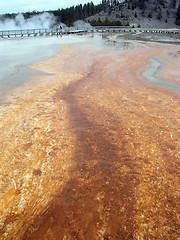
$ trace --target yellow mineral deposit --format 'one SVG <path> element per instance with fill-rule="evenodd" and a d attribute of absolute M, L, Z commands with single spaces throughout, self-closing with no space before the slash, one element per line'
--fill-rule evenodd
<path fill-rule="evenodd" d="M 179 177 L 178 173 L 180 138 L 179 109 L 180 103 L 179 95 L 173 91 L 147 83 L 142 74 L 150 65 L 148 57 L 154 56 L 164 64 L 164 68 L 158 74 L 172 82 L 179 84 L 180 74 L 179 70 L 180 65 L 179 46 L 158 43 L 144 44 L 134 41 L 134 48 L 118 51 L 113 48 L 94 48 L 86 46 L 65 45 L 61 47 L 60 53 L 48 60 L 30 65 L 31 68 L 41 70 L 44 74 L 34 76 L 22 86 L 15 89 L 8 93 L 4 102 L 0 107 L 0 171 L 1 175 L 0 184 L 1 193 L 0 212 L 0 239 L 47 239 L 51 240 L 72 239 L 88 240 L 99 239 L 136 239 L 140 240 L 153 239 L 167 239 L 176 240 L 180 235 L 178 226 L 179 216 Z M 177 57 L 173 59 L 172 55 L 177 53 Z"/>

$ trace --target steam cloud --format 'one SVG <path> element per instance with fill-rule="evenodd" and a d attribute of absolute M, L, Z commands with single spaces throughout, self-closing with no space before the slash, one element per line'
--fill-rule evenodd
<path fill-rule="evenodd" d="M 57 24 L 57 20 L 55 16 L 52 14 L 45 12 L 44 13 L 32 16 L 32 17 L 25 19 L 23 15 L 22 14 L 18 14 L 15 18 L 16 19 L 9 19 L 1 20 L 0 23 L 0 30 L 14 30 L 33 29 L 50 28 L 54 27 L 55 28 Z M 80 30 L 88 30 L 88 31 L 92 30 L 92 26 L 88 23 L 85 22 L 81 20 L 79 20 L 74 23 L 74 28 Z M 60 26 L 63 28 L 63 32 L 64 31 L 68 30 L 68 28 L 65 24 L 61 23 L 58 23 L 58 26 Z"/>
<path fill-rule="evenodd" d="M 74 25 L 75 28 L 83 30 L 88 30 L 88 31 L 92 30 L 92 26 L 88 23 L 85 22 L 81 20 L 79 20 L 75 22 Z"/>
<path fill-rule="evenodd" d="M 53 27 L 56 23 L 56 19 L 53 14 L 51 14 L 46 12 L 41 14 L 33 16 L 27 19 L 26 20 L 22 14 L 18 14 L 15 18 L 16 19 L 5 19 L 4 21 L 0 21 L 0 30 L 9 30 L 28 29 L 32 29 L 45 28 L 49 28 Z"/>

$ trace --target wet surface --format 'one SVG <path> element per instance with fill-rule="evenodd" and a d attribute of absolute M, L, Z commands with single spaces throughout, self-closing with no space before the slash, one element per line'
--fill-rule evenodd
<path fill-rule="evenodd" d="M 180 44 L 180 34 L 169 33 L 164 34 L 160 33 L 151 33 L 139 32 L 138 29 L 136 33 L 129 33 L 121 34 L 117 37 L 120 39 L 133 40 L 138 40 L 148 42 L 154 42 L 165 43 Z"/>
<path fill-rule="evenodd" d="M 166 62 L 166 68 L 161 72 L 169 72 L 168 68 L 174 60 L 167 61 L 168 51 L 177 52 L 178 46 L 157 44 L 143 45 L 137 42 L 133 42 L 133 48 L 118 51 L 114 48 L 69 45 L 63 46 L 62 53 L 49 60 L 31 65 L 33 69 L 44 71 L 52 75 L 36 76 L 23 86 L 16 89 L 9 94 L 6 100 L 8 104 L 1 106 L 1 153 L 2 165 L 1 191 L 2 195 L 1 208 L 1 235 L 3 239 L 127 239 L 177 239 L 179 235 L 178 221 L 179 185 L 179 149 L 180 145 L 179 120 L 179 95 L 167 89 L 154 86 L 148 84 L 142 74 L 149 65 L 148 57 L 155 56 L 160 60 Z M 172 72 L 169 81 L 176 81 L 177 72 Z"/>
<path fill-rule="evenodd" d="M 163 68 L 165 68 L 164 64 L 163 64 L 154 57 L 150 57 L 149 60 L 151 64 L 151 65 L 143 74 L 143 75 L 147 80 L 149 84 L 153 84 L 159 86 L 166 87 L 174 91 L 178 94 L 180 94 L 180 84 L 163 79 L 157 78 L 156 75 L 161 72 L 163 72 Z"/>
<path fill-rule="evenodd" d="M 34 62 L 41 61 L 45 60 L 51 57 L 57 53 L 60 45 L 67 43 L 77 43 L 85 41 L 83 36 L 75 37 L 63 36 L 63 38 L 58 38 L 55 36 L 51 37 L 37 37 L 27 38 L 29 37 L 10 39 L 0 39 L 0 50 L 1 54 L 0 65 L 0 73 L 1 71 L 0 80 L 0 102 L 2 102 L 5 96 L 10 90 L 14 88 L 23 85 L 32 75 L 39 74 L 34 70 L 28 68 L 28 65 Z"/>

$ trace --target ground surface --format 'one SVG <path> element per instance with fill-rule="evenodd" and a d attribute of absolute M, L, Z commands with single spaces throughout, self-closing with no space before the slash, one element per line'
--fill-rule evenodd
<path fill-rule="evenodd" d="M 84 239 L 88 240 L 97 239 L 178 239 L 179 235 L 179 151 L 180 146 L 179 101 L 179 95 L 174 91 L 148 84 L 141 74 L 150 67 L 148 57 L 153 56 L 165 64 L 163 69 L 158 73 L 162 79 L 165 75 L 166 80 L 179 84 L 180 75 L 179 68 L 179 46 L 166 44 L 132 41 L 130 45 L 125 43 L 123 50 L 119 51 L 112 47 L 93 48 L 89 46 L 64 45 L 56 56 L 46 61 L 34 64 L 30 67 L 49 73 L 42 76 L 35 76 L 22 86 L 11 91 L 0 108 L 0 143 L 1 175 L 0 184 L 1 194 L 0 213 L 1 217 L 0 228 L 1 239 Z"/>

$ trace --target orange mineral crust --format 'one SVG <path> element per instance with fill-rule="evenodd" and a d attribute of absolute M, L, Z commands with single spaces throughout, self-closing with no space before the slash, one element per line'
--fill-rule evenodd
<path fill-rule="evenodd" d="M 180 236 L 179 227 L 179 182 L 180 118 L 180 99 L 178 93 L 165 87 L 160 87 L 149 83 L 143 76 L 143 72 L 150 68 L 149 57 L 154 57 L 165 65 L 158 74 L 162 79 L 166 74 L 166 80 L 178 84 L 180 61 L 179 46 L 158 43 L 144 44 L 140 42 L 132 41 L 133 48 L 121 50 L 110 47 L 99 48 L 88 46 L 66 45 L 62 46 L 59 54 L 48 60 L 30 65 L 31 68 L 39 70 L 44 73 L 34 76 L 24 85 L 13 90 L 7 95 L 4 103 L 0 107 L 0 169 L 1 173 L 0 186 L 1 191 L 0 214 L 0 239 L 46 239 L 53 240 L 78 239 L 82 240 L 105 239 L 135 239 L 139 240 L 154 239 L 168 239 L 175 240 Z M 174 59 L 170 53 L 178 54 Z"/>

